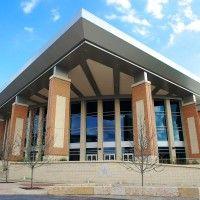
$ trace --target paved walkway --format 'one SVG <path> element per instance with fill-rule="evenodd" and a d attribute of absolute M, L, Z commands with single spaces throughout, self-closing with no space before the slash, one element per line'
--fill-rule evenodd
<path fill-rule="evenodd" d="M 32 195 L 18 195 L 10 196 L 6 195 L 8 196 L 0 196 L 0 200 L 108 200 L 108 198 L 96 197 L 77 197 L 79 196 L 74 197 L 70 196 L 62 197 L 55 197 L 43 195 L 44 196 Z M 182 198 L 172 198 L 154 197 L 134 197 L 128 198 L 120 197 L 116 198 L 112 197 L 114 198 L 109 198 L 109 200 L 114 200 L 119 199 L 126 200 L 124 199 L 135 200 L 188 200 L 190 199 Z"/>
<path fill-rule="evenodd" d="M 103 197 L 95 196 L 71 196 L 61 197 L 47 196 L 47 185 L 43 185 L 42 187 L 45 189 L 35 190 L 25 190 L 19 187 L 23 187 L 28 185 L 27 184 L 21 183 L 10 183 L 6 184 L 4 183 L 0 183 L 0 200 L 108 200 L 108 199 L 112 200 L 116 199 L 131 200 L 190 200 L 192 199 L 184 198 L 174 198 L 154 197 L 128 197 L 120 196 L 122 197 L 109 196 Z M 36 186 L 41 186 L 37 184 Z"/>

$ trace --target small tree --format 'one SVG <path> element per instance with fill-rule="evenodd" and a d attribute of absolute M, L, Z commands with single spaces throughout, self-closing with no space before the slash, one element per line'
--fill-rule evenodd
<path fill-rule="evenodd" d="M 129 162 L 123 162 L 123 166 L 125 166 L 128 170 L 132 170 L 137 172 L 140 173 L 141 177 L 141 182 L 142 188 L 144 185 L 144 175 L 149 172 L 152 171 L 162 171 L 163 169 L 161 164 L 159 164 L 159 158 L 156 154 L 155 152 L 157 148 L 157 146 L 154 141 L 155 141 L 155 137 L 154 133 L 151 135 L 147 135 L 144 121 L 143 123 L 138 123 L 138 137 L 135 137 L 136 140 L 137 138 L 137 142 L 135 142 L 134 149 L 134 155 L 132 160 L 129 160 Z"/>
<path fill-rule="evenodd" d="M 44 150 L 50 145 L 50 141 L 46 140 L 48 139 L 44 137 L 45 135 L 43 128 L 44 126 L 44 110 L 42 109 L 39 111 L 41 112 L 37 120 L 33 121 L 30 120 L 33 118 L 29 117 L 29 124 L 27 128 L 27 130 L 25 154 L 24 164 L 30 168 L 30 188 L 33 189 L 34 179 L 34 172 L 36 168 L 41 167 L 41 166 L 50 162 L 49 160 L 43 160 Z M 37 125 L 37 129 L 34 129 L 32 123 L 36 123 Z"/>
<path fill-rule="evenodd" d="M 13 138 L 10 134 L 6 133 L 3 146 L 2 147 L 0 150 L 1 164 L 3 173 L 5 174 L 5 182 L 8 183 L 9 169 L 9 162 L 13 156 L 14 151 L 19 148 L 21 148 L 21 138 L 17 132 L 13 140 Z"/>
<path fill-rule="evenodd" d="M 24 160 L 24 164 L 30 168 L 30 188 L 33 189 L 34 187 L 34 175 L 35 169 L 40 167 L 50 162 L 50 160 L 44 160 L 43 158 L 45 147 L 46 149 L 49 144 L 46 140 L 45 143 L 40 144 L 40 143 L 37 142 L 36 144 L 32 143 L 30 144 L 33 144 L 27 147 L 26 148 L 27 153 L 25 158 Z"/>

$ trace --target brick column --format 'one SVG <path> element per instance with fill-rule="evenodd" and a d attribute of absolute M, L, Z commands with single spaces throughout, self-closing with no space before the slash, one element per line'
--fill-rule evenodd
<path fill-rule="evenodd" d="M 64 158 L 68 160 L 69 158 L 69 140 L 70 118 L 70 87 L 71 83 L 70 79 L 67 78 L 67 76 L 62 76 L 55 74 L 50 78 L 49 91 L 48 105 L 47 112 L 47 129 L 45 145 L 45 159 L 59 160 Z"/>
<path fill-rule="evenodd" d="M 6 144 L 9 146 L 9 151 L 12 149 L 12 151 L 8 153 L 11 161 L 19 161 L 23 160 L 24 156 L 24 152 L 26 132 L 26 126 L 28 111 L 28 105 L 18 103 L 14 103 L 12 106 L 11 120 L 10 123 L 10 130 L 7 139 L 8 140 Z"/>
<path fill-rule="evenodd" d="M 185 129 L 186 154 L 189 159 L 196 159 L 200 160 L 200 119 L 199 115 L 195 102 L 190 102 L 192 103 L 183 104 L 182 110 L 183 116 L 184 127 Z"/>
<path fill-rule="evenodd" d="M 3 146 L 5 135 L 6 122 L 5 121 L 0 119 L 0 152 L 1 154 L 3 150 Z"/>
<path fill-rule="evenodd" d="M 148 142 L 148 147 L 144 153 L 153 157 L 157 157 L 158 154 L 157 149 L 156 132 L 155 119 L 155 115 L 152 97 L 151 90 L 151 83 L 148 81 L 144 80 L 139 82 L 132 85 L 132 99 L 133 119 L 133 124 L 134 142 L 134 146 L 135 156 L 139 156 L 140 145 L 139 144 L 139 136 L 141 132 L 141 127 L 144 127 L 143 136 L 145 136 Z"/>

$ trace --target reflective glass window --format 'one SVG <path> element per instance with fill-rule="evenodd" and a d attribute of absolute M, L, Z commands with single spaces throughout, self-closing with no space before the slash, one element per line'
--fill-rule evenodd
<path fill-rule="evenodd" d="M 33 145 L 33 146 L 37 145 L 38 130 L 38 126 L 39 114 L 39 109 L 35 109 L 33 112 L 33 125 L 32 134 L 31 145 Z"/>
<path fill-rule="evenodd" d="M 80 129 L 81 113 L 81 107 L 80 103 L 72 103 L 71 106 L 71 120 L 70 137 L 70 142 L 73 143 L 79 143 L 80 141 Z"/>
<path fill-rule="evenodd" d="M 159 158 L 159 162 L 162 163 L 170 163 L 170 159 L 169 148 L 167 147 L 158 147 Z"/>
<path fill-rule="evenodd" d="M 183 137 L 182 123 L 181 118 L 180 108 L 179 101 L 171 100 L 170 102 L 171 106 L 172 120 L 173 124 L 174 138 L 175 141 L 182 141 L 184 140 Z"/>
<path fill-rule="evenodd" d="M 185 164 L 186 162 L 186 157 L 185 148 L 183 147 L 176 147 L 176 163 L 179 164 Z"/>
<path fill-rule="evenodd" d="M 133 141 L 133 128 L 132 111 L 132 107 L 131 100 L 121 100 L 120 103 L 120 110 L 121 126 L 121 140 L 124 141 Z"/>
<path fill-rule="evenodd" d="M 154 104 L 155 108 L 156 125 L 157 131 L 157 137 L 158 141 L 167 141 L 168 139 L 167 132 L 166 119 L 166 115 L 164 101 L 162 100 L 155 100 Z"/>
<path fill-rule="evenodd" d="M 80 159 L 80 149 L 70 149 L 69 156 L 69 160 L 72 161 L 79 161 Z"/>
<path fill-rule="evenodd" d="M 87 105 L 87 111 L 86 128 L 87 128 L 86 139 L 87 142 L 97 142 L 97 135 L 98 137 L 97 130 L 98 130 L 97 127 L 98 126 L 97 121 L 98 121 L 97 116 L 97 102 L 87 102 L 86 107 Z"/>
<path fill-rule="evenodd" d="M 114 101 L 104 101 L 103 104 L 103 127 L 104 137 L 103 137 L 105 142 L 110 141 L 115 141 L 115 118 L 114 105 Z"/>
<path fill-rule="evenodd" d="M 104 154 L 115 154 L 115 147 L 105 147 L 104 150 Z"/>
<path fill-rule="evenodd" d="M 44 122 L 43 127 L 43 131 L 42 140 L 42 144 L 45 145 L 46 129 L 46 124 L 47 112 L 47 108 L 45 108 L 43 119 Z"/>

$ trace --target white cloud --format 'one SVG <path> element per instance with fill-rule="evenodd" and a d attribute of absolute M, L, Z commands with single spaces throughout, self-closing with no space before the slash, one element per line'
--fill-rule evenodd
<path fill-rule="evenodd" d="M 187 25 L 186 30 L 196 32 L 200 32 L 200 19 L 195 19 L 197 20 L 193 20 L 190 24 Z"/>
<path fill-rule="evenodd" d="M 52 9 L 51 12 L 52 19 L 54 22 L 59 20 L 60 18 L 61 17 L 59 12 L 58 9 Z"/>
<path fill-rule="evenodd" d="M 177 36 L 187 31 L 188 32 L 199 32 L 200 34 L 200 17 L 193 13 L 192 6 L 192 4 L 193 0 L 179 0 L 178 3 L 179 9 L 177 13 L 170 18 L 170 23 L 169 23 L 172 30 L 172 32 L 170 35 L 169 41 L 168 44 L 169 46 L 173 45 Z"/>
<path fill-rule="evenodd" d="M 32 11 L 36 6 L 39 2 L 41 0 L 28 0 L 21 2 L 21 6 L 24 13 L 26 14 L 30 14 Z"/>
<path fill-rule="evenodd" d="M 124 9 L 130 9 L 131 8 L 131 4 L 130 0 L 106 0 L 107 5 L 112 5 L 117 6 L 120 10 L 121 8 Z"/>
<path fill-rule="evenodd" d="M 112 6 L 116 9 L 117 13 L 113 13 L 110 15 L 106 15 L 105 17 L 110 20 L 117 19 L 123 22 L 131 24 L 135 24 L 141 26 L 150 26 L 150 23 L 148 22 L 149 21 L 138 16 L 136 12 L 131 3 L 131 0 L 106 0 L 107 5 Z"/>
<path fill-rule="evenodd" d="M 147 36 L 149 33 L 149 31 L 144 27 L 139 27 L 141 28 L 137 27 L 132 31 L 135 32 L 136 32 L 143 36 Z"/>
<path fill-rule="evenodd" d="M 105 18 L 109 20 L 113 20 L 117 18 L 117 15 L 113 14 L 109 15 L 106 15 Z"/>
<path fill-rule="evenodd" d="M 119 18 L 121 18 L 121 21 L 126 22 L 132 24 L 134 24 L 146 26 L 150 26 L 150 23 L 145 19 L 141 19 L 138 17 L 137 16 L 134 10 L 132 8 L 132 10 L 128 12 L 129 13 L 123 15 Z"/>
<path fill-rule="evenodd" d="M 33 33 L 34 29 L 33 27 L 24 27 L 24 29 L 26 32 Z"/>
<path fill-rule="evenodd" d="M 148 0 L 147 3 L 146 9 L 148 13 L 152 14 L 155 18 L 160 19 L 162 19 L 164 15 L 163 12 L 163 6 L 168 3 L 168 0 Z"/>
<path fill-rule="evenodd" d="M 184 17 L 191 19 L 193 19 L 197 17 L 193 14 L 192 7 L 192 0 L 180 0 L 182 1 L 178 1 L 178 4 L 181 8 L 182 13 L 183 11 Z"/>

